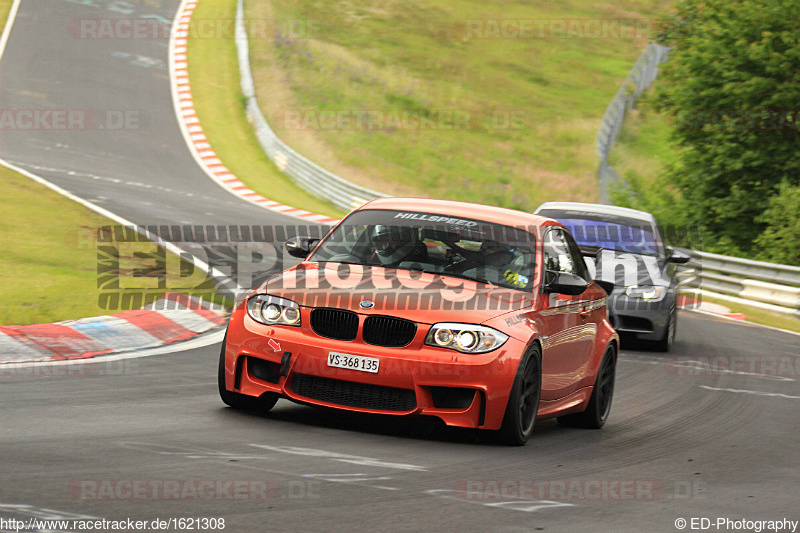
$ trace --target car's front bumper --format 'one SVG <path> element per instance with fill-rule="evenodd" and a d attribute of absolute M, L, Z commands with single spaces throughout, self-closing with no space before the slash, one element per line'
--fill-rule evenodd
<path fill-rule="evenodd" d="M 667 330 L 670 316 L 675 310 L 675 293 L 673 289 L 669 289 L 662 299 L 656 301 L 639 298 L 630 298 L 623 292 L 615 292 L 607 299 L 610 322 L 620 334 L 634 336 L 637 340 L 650 341 L 657 341 L 663 338 Z"/>
<path fill-rule="evenodd" d="M 394 415 L 432 415 L 452 426 L 499 430 L 520 358 L 527 347 L 519 340 L 510 337 L 501 348 L 485 354 L 463 354 L 453 350 L 424 345 L 427 328 L 419 327 L 415 338 L 407 347 L 393 348 L 370 345 L 360 341 L 342 341 L 317 336 L 309 327 L 265 326 L 250 319 L 240 310 L 236 310 L 231 319 L 226 341 L 225 364 L 226 389 L 250 396 L 257 396 L 272 392 L 297 402 L 353 411 Z M 331 351 L 380 359 L 379 372 L 371 373 L 328 366 L 328 355 Z"/>

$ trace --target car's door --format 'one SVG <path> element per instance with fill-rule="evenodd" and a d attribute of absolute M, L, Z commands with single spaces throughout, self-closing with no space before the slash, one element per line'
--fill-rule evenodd
<path fill-rule="evenodd" d="M 602 305 L 604 291 L 592 285 L 583 294 L 572 296 L 553 293 L 543 295 L 547 300 L 547 307 L 541 311 L 543 358 L 542 400 L 552 400 L 564 397 L 577 390 L 584 375 L 597 332 L 598 313 L 604 312 Z M 591 283 L 591 278 L 578 248 L 570 234 L 561 228 L 555 227 L 548 230 L 544 237 L 543 246 L 544 270 L 572 273 Z"/>

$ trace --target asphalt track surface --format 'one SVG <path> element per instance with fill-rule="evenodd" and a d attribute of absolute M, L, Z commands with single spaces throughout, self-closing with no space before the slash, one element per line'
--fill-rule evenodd
<path fill-rule="evenodd" d="M 217 224 L 298 224 L 297 220 L 276 214 L 238 199 L 211 181 L 195 162 L 184 143 L 173 111 L 168 66 L 168 39 L 102 39 L 80 38 L 93 33 L 80 31 L 82 20 L 128 18 L 145 23 L 151 15 L 172 21 L 179 2 L 99 0 L 23 0 L 0 67 L 0 109 L 85 111 L 78 122 L 88 129 L 52 128 L 5 130 L 0 138 L 0 157 L 136 224 Z M 129 15 L 117 11 L 134 9 Z"/>
<path fill-rule="evenodd" d="M 554 420 L 539 423 L 529 444 L 515 449 L 483 442 L 471 431 L 442 428 L 433 421 L 360 416 L 331 412 L 280 401 L 269 414 L 243 413 L 224 407 L 215 392 L 219 343 L 140 358 L 55 367 L 12 367 L 0 371 L 0 518 L 79 518 L 144 520 L 199 517 L 225 518 L 225 531 L 441 530 L 463 531 L 676 531 L 675 520 L 701 517 L 758 520 L 798 519 L 797 488 L 800 484 L 800 381 L 799 336 L 681 311 L 676 346 L 669 355 L 626 349 L 620 355 L 612 414 L 606 427 L 598 431 L 561 428 Z M 124 16 L 104 8 L 115 3 L 95 0 L 96 7 L 63 0 L 24 0 L 0 70 L 0 109 L 128 109 L 140 112 L 140 128 L 120 131 L 2 132 L 0 156 L 139 224 L 293 224 L 292 220 L 246 204 L 223 191 L 202 173 L 183 144 L 172 110 L 166 65 L 167 41 L 135 40 L 78 41 L 62 30 L 74 18 Z M 155 14 L 171 20 L 178 3 L 142 2 L 128 2 L 139 10 L 130 16 Z M 125 54 L 141 55 L 151 67 L 131 64 Z M 711 371 L 702 365 L 716 361 L 723 370 Z"/>

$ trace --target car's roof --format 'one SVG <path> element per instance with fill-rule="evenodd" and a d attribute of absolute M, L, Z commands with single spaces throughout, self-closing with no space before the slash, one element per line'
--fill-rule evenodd
<path fill-rule="evenodd" d="M 656 221 L 654 216 L 650 213 L 643 211 L 628 208 L 609 205 L 577 202 L 548 202 L 541 204 L 534 213 L 538 213 L 546 209 L 570 210 L 609 215 L 614 215 L 648 222 L 655 225 Z"/>
<path fill-rule="evenodd" d="M 553 221 L 545 217 L 512 209 L 464 202 L 434 199 L 395 197 L 384 197 L 370 201 L 358 209 L 388 209 L 419 212 L 467 218 L 517 227 L 552 225 Z"/>

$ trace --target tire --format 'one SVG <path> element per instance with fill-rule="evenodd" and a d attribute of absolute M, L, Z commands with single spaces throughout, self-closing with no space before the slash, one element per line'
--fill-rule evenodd
<path fill-rule="evenodd" d="M 668 320 L 667 326 L 661 339 L 655 342 L 654 347 L 655 350 L 661 352 L 669 352 L 674 342 L 676 331 L 677 319 L 675 311 L 672 311 Z"/>
<path fill-rule="evenodd" d="M 220 397 L 225 404 L 233 408 L 242 410 L 266 412 L 273 408 L 280 396 L 274 393 L 267 393 L 263 394 L 259 397 L 250 396 L 226 390 L 225 377 L 225 359 L 226 337 L 223 340 L 219 359 L 218 372 L 218 386 Z"/>
<path fill-rule="evenodd" d="M 559 424 L 568 427 L 576 427 L 594 429 L 599 429 L 604 425 L 610 412 L 614 389 L 616 362 L 616 348 L 612 345 L 607 348 L 600 366 L 590 400 L 584 412 L 558 417 Z"/>
<path fill-rule="evenodd" d="M 510 445 L 519 446 L 524 445 L 532 435 L 538 411 L 541 392 L 541 353 L 538 345 L 534 344 L 520 362 L 510 394 L 502 425 L 496 436 L 500 442 Z"/>

